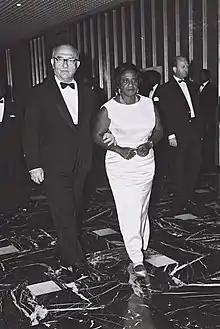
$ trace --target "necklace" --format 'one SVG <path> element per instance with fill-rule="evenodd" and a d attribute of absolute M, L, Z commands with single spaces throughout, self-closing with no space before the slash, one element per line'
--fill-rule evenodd
<path fill-rule="evenodd" d="M 135 94 L 134 102 L 129 103 L 125 102 L 125 101 L 122 96 L 121 94 L 120 97 L 120 103 L 128 105 L 136 103 L 138 100 L 138 98 Z"/>

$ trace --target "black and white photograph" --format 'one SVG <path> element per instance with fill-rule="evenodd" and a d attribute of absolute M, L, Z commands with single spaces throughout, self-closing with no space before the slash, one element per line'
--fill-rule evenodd
<path fill-rule="evenodd" d="M 220 111 L 219 105 L 220 89 L 220 0 L 0 0 L 0 329 L 220 329 Z"/>

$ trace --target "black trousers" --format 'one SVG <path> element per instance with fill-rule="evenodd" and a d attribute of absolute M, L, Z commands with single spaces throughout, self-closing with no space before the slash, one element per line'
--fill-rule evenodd
<path fill-rule="evenodd" d="M 150 211 L 154 212 L 156 208 L 156 204 L 160 199 L 161 193 L 161 189 L 163 182 L 164 176 L 168 176 L 168 165 L 169 161 L 168 152 L 169 147 L 168 144 L 167 137 L 164 137 L 156 146 L 154 150 L 155 158 L 155 174 L 153 182 L 151 195 L 150 204 Z"/>
<path fill-rule="evenodd" d="M 201 142 L 200 137 L 198 133 L 194 128 L 192 123 L 191 129 L 187 129 L 185 137 L 178 142 L 178 146 L 175 148 L 173 148 L 174 152 L 174 161 L 175 167 L 174 165 L 175 175 L 175 183 L 177 191 L 176 197 L 177 195 L 176 204 L 181 205 L 191 198 L 193 191 L 197 181 L 200 170 L 201 164 Z"/>
<path fill-rule="evenodd" d="M 16 129 L 16 127 L 10 123 L 0 123 L 0 211 L 6 212 L 10 210 L 16 211 L 17 206 L 21 206 L 26 205 L 28 196 L 28 187 L 29 175 L 28 175 L 22 149 L 20 136 Z"/>
<path fill-rule="evenodd" d="M 50 171 L 46 171 L 45 176 L 46 192 L 47 192 L 49 204 L 55 227 L 57 231 L 59 247 L 61 255 L 68 265 L 73 265 L 84 260 L 85 258 L 80 242 L 78 216 L 82 201 L 82 196 L 86 172 L 84 169 L 79 167 L 72 172 L 65 173 Z"/>

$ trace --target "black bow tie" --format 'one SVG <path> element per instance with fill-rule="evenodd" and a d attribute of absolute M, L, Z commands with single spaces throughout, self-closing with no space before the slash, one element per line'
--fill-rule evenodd
<path fill-rule="evenodd" d="M 62 89 L 64 89 L 68 86 L 72 88 L 73 89 L 75 89 L 75 84 L 73 83 L 68 83 L 70 84 L 62 82 L 60 84 Z"/>
<path fill-rule="evenodd" d="M 4 103 L 4 100 L 2 99 L 1 98 L 0 103 Z"/>
<path fill-rule="evenodd" d="M 186 82 L 184 79 L 180 79 L 182 80 L 178 80 L 179 83 Z"/>

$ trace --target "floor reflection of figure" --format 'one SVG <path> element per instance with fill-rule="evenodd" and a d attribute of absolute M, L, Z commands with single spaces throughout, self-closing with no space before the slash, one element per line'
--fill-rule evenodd
<path fill-rule="evenodd" d="M 203 169 L 206 171 L 213 170 L 215 166 L 215 157 L 217 138 L 217 118 L 218 96 L 218 92 L 217 88 L 211 81 L 211 75 L 209 69 L 202 69 L 200 72 L 200 82 L 201 82 L 199 90 L 199 104 L 201 113 L 203 120 Z"/>
<path fill-rule="evenodd" d="M 146 301 L 144 297 L 140 297 L 135 294 L 132 294 L 129 299 L 127 307 L 127 311 L 125 315 L 124 316 L 125 319 L 123 323 L 123 329 L 130 329 L 128 328 L 135 329 L 156 329 L 156 328 L 153 322 L 150 306 L 146 303 Z"/>

